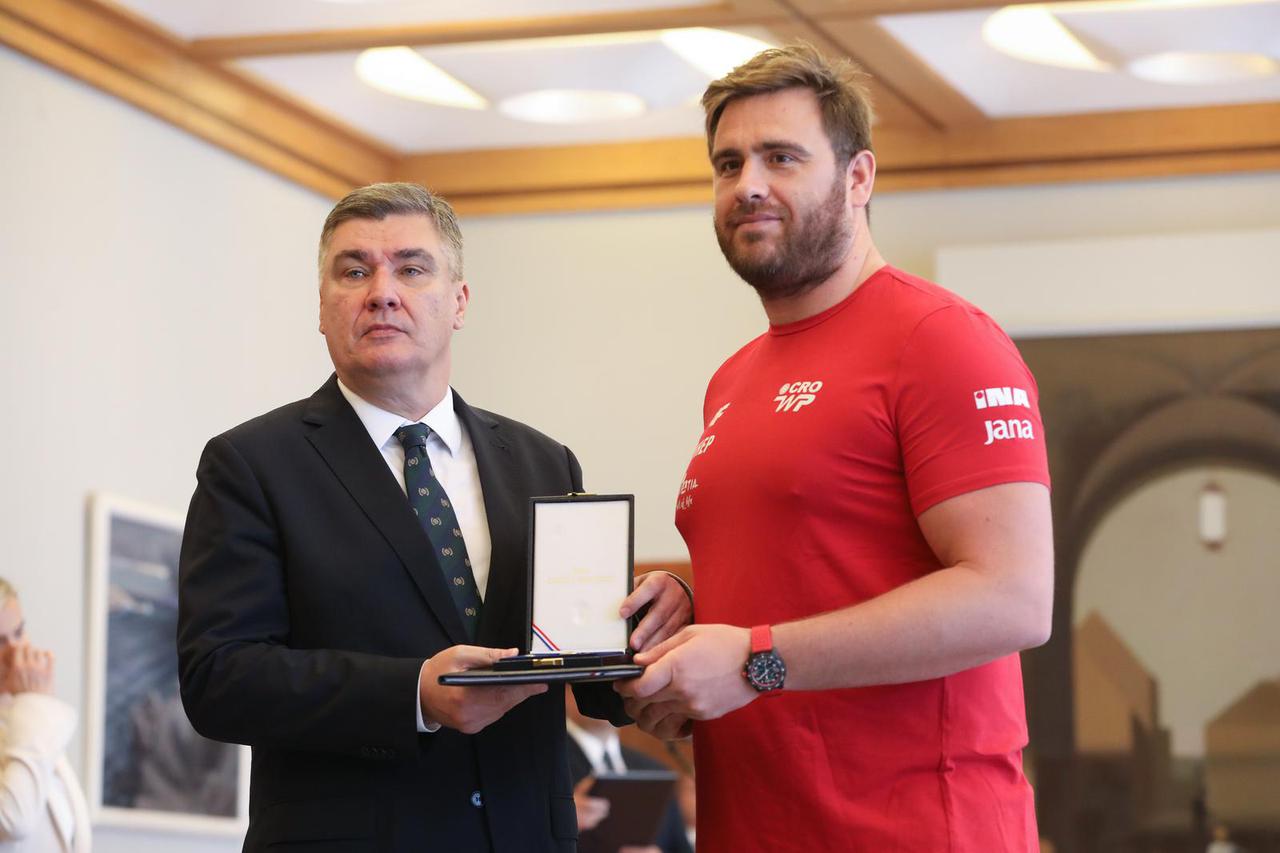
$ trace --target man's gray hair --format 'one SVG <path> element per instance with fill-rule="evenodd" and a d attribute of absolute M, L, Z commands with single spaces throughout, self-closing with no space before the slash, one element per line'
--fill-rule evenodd
<path fill-rule="evenodd" d="M 333 232 L 344 222 L 357 219 L 382 220 L 391 215 L 424 215 L 432 221 L 443 241 L 452 278 L 456 281 L 463 277 L 463 238 L 454 210 L 444 198 L 416 183 L 391 182 L 371 184 L 354 190 L 337 203 L 325 220 L 320 239 L 318 264 L 322 266 Z"/>

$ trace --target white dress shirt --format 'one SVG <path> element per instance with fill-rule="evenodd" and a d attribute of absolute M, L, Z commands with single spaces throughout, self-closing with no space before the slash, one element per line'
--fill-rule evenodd
<path fill-rule="evenodd" d="M 620 739 L 616 731 L 611 730 L 602 736 L 586 730 L 571 719 L 566 719 L 566 730 L 582 750 L 591 765 L 593 776 L 611 772 L 624 773 L 627 769 L 621 753 Z"/>
<path fill-rule="evenodd" d="M 480 597 L 484 600 L 489 572 L 492 546 L 474 448 L 454 409 L 453 395 L 451 387 L 440 402 L 418 422 L 428 425 L 432 432 L 427 443 L 427 452 L 432 469 L 448 496 L 457 517 Z M 385 411 L 364 400 L 339 381 L 339 390 L 350 404 L 380 451 L 402 491 L 407 493 L 404 476 L 404 448 L 394 434 L 400 427 L 414 423 L 397 414 Z"/>
<path fill-rule="evenodd" d="M 432 469 L 448 496 L 457 517 L 480 598 L 484 599 L 489 575 L 492 545 L 474 448 L 454 409 L 453 393 L 450 387 L 441 401 L 419 421 L 431 429 L 426 448 Z M 339 380 L 338 387 L 359 418 L 386 462 L 401 490 L 407 494 L 404 476 L 405 451 L 394 433 L 402 426 L 414 423 L 397 414 L 386 411 L 364 400 Z M 436 732 L 441 727 L 439 723 L 426 721 L 421 710 L 421 673 L 414 699 L 418 732 Z"/>

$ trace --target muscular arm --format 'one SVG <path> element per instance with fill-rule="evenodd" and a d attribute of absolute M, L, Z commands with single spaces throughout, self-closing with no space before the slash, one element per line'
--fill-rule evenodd
<path fill-rule="evenodd" d="M 943 568 L 864 603 L 773 627 L 774 644 L 787 665 L 786 689 L 828 689 L 916 681 L 948 675 L 1045 642 L 1049 633 L 1053 592 L 1051 523 L 1048 490 L 1036 483 L 1012 483 L 987 488 L 943 501 L 920 515 L 919 526 Z M 667 717 L 665 734 L 672 734 L 680 718 L 712 719 L 754 700 L 758 695 L 745 682 L 740 671 L 749 652 L 749 626 L 695 625 L 636 658 L 650 667 L 642 677 L 619 687 L 631 699 L 627 708 L 640 723 L 654 729 Z"/>
<path fill-rule="evenodd" d="M 912 682 L 948 675 L 1045 642 L 1049 636 L 1053 587 L 1052 537 L 1048 490 L 1040 484 L 1016 483 L 992 487 L 949 499 L 927 510 L 918 519 L 921 530 L 943 568 L 860 605 L 775 627 L 774 641 L 788 668 L 787 688 L 801 690 Z"/>

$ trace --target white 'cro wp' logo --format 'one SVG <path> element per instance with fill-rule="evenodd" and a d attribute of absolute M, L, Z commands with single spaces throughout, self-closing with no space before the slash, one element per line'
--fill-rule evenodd
<path fill-rule="evenodd" d="M 797 412 L 802 408 L 814 402 L 817 394 L 823 388 L 823 383 L 820 379 L 812 381 L 799 381 L 783 384 L 774 400 L 777 404 L 776 412 Z"/>
<path fill-rule="evenodd" d="M 976 409 L 980 410 L 990 408 L 1009 406 L 1019 406 L 1025 408 L 1031 408 L 1027 392 L 1021 388 L 1006 386 L 982 389 L 973 392 Z"/>

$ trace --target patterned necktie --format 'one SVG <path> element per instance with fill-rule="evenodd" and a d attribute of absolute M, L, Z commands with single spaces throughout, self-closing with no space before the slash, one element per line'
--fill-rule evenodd
<path fill-rule="evenodd" d="M 411 506 L 432 545 L 457 609 L 470 640 L 475 641 L 481 605 L 481 601 L 458 520 L 447 494 L 432 469 L 426 450 L 430 427 L 419 423 L 399 428 L 395 434 L 405 450 L 404 474 L 407 495 Z"/>

